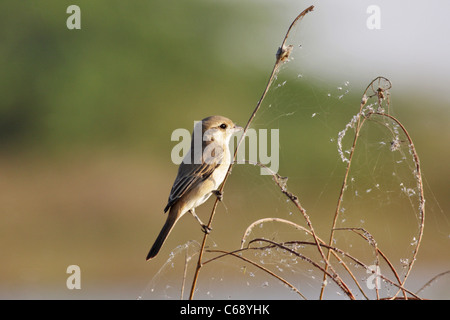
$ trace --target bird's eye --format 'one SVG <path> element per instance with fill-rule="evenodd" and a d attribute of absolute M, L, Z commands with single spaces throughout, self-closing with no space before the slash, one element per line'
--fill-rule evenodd
<path fill-rule="evenodd" d="M 226 129 L 227 127 L 228 126 L 224 123 L 220 125 L 221 130 L 222 129 Z"/>

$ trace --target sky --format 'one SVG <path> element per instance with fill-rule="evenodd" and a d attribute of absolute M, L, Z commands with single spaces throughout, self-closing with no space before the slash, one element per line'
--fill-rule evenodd
<path fill-rule="evenodd" d="M 450 81 L 450 21 L 447 16 L 450 11 L 450 2 L 445 0 L 419 1 L 415 0 L 411 1 L 402 0 L 390 1 L 345 0 L 335 1 L 329 0 L 313 1 L 271 1 L 257 1 L 273 11 L 275 19 L 286 18 L 286 26 L 280 24 L 280 29 L 273 30 L 271 35 L 265 38 L 271 41 L 279 35 L 279 30 L 286 30 L 289 22 L 299 13 L 310 5 L 314 5 L 316 9 L 302 20 L 300 27 L 302 47 L 308 50 L 304 67 L 319 77 L 369 82 L 378 75 L 386 76 L 393 82 L 395 89 L 402 93 L 418 92 L 426 97 L 439 97 L 444 103 L 438 105 L 446 108 L 450 102 L 450 97 L 447 93 L 447 86 Z M 368 10 L 372 5 L 378 8 L 378 13 Z M 375 21 L 379 22 L 377 28 L 368 28 Z"/>
<path fill-rule="evenodd" d="M 450 77 L 450 38 L 446 35 L 450 30 L 450 24 L 447 14 L 450 10 L 450 2 L 433 0 L 426 3 L 422 1 L 326 1 L 327 7 L 317 4 L 317 18 L 329 23 L 322 43 L 318 43 L 322 47 L 327 43 L 337 49 L 334 55 L 330 57 L 328 67 L 342 63 L 348 66 L 367 66 L 368 71 L 380 70 L 390 74 L 389 76 L 400 90 L 404 90 L 408 88 L 445 96 Z M 369 29 L 366 22 L 372 14 L 367 12 L 368 5 L 378 5 L 379 11 L 380 29 Z M 449 98 L 445 97 L 445 102 L 450 102 Z"/>

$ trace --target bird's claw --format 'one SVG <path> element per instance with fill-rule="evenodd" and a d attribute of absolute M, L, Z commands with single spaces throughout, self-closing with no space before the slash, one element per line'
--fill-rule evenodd
<path fill-rule="evenodd" d="M 205 234 L 209 234 L 211 232 L 212 228 L 207 226 L 208 225 L 202 225 L 202 230 Z"/>
<path fill-rule="evenodd" d="M 222 201 L 223 199 L 223 192 L 222 192 L 218 190 L 214 190 L 213 192 L 215 196 L 216 196 L 219 201 Z"/>

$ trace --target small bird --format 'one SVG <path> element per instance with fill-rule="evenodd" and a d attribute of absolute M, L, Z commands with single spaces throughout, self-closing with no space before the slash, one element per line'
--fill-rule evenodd
<path fill-rule="evenodd" d="M 175 224 L 186 212 L 190 212 L 198 221 L 206 234 L 210 231 L 206 225 L 202 223 L 195 212 L 195 208 L 201 205 L 214 193 L 221 201 L 222 195 L 218 190 L 225 177 L 231 162 L 231 154 L 229 148 L 229 142 L 232 135 L 244 128 L 235 125 L 229 118 L 221 116 L 210 116 L 197 123 L 192 134 L 190 151 L 186 155 L 179 167 L 177 176 L 171 190 L 167 205 L 164 210 L 165 213 L 170 209 L 168 216 L 164 225 L 148 254 L 146 259 L 148 260 L 156 256 Z M 197 136 L 201 134 L 202 137 Z"/>

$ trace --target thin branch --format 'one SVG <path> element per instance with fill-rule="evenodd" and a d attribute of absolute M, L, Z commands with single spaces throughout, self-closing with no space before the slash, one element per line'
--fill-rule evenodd
<path fill-rule="evenodd" d="M 425 222 L 425 201 L 423 185 L 420 163 L 418 155 L 416 151 L 411 137 L 406 129 L 401 122 L 394 117 L 388 114 L 384 113 L 374 113 L 389 118 L 398 124 L 407 138 L 409 143 L 410 152 L 412 153 L 415 166 L 415 176 L 417 184 L 419 191 L 419 218 L 420 218 L 418 239 L 417 239 L 412 258 L 402 282 L 403 286 L 412 269 L 414 263 L 416 259 L 421 241 L 422 241 Z M 399 293 L 398 291 L 394 297 L 396 297 Z"/>
<path fill-rule="evenodd" d="M 384 253 L 379 248 L 376 244 L 374 248 L 377 255 L 379 254 L 387 264 L 393 273 L 397 280 L 400 285 L 402 285 L 402 282 L 398 274 L 393 265 Z M 354 232 L 370 243 L 374 240 L 373 236 L 368 233 L 364 228 L 337 228 L 334 230 L 349 230 Z M 357 232 L 358 229 L 363 231 L 363 234 Z M 370 235 L 371 241 L 366 235 Z M 378 256 L 377 259 L 377 265 L 379 264 L 378 260 Z M 404 296 L 406 299 L 406 295 L 404 291 Z"/>
<path fill-rule="evenodd" d="M 302 226 L 295 223 L 291 221 L 279 218 L 272 217 L 270 218 L 265 218 L 254 221 L 253 223 L 248 226 L 241 240 L 241 250 L 243 247 L 247 237 L 251 232 L 254 227 L 254 226 L 267 222 L 278 222 L 287 224 L 292 226 L 297 229 L 304 231 L 310 234 L 311 234 L 311 231 L 307 229 Z"/>
<path fill-rule="evenodd" d="M 435 281 L 439 278 L 447 274 L 450 274 L 450 270 L 447 270 L 447 271 L 440 273 L 435 276 L 422 286 L 416 293 L 417 294 L 418 294 L 429 286 Z"/>
<path fill-rule="evenodd" d="M 413 156 L 415 167 L 415 176 L 419 191 L 419 212 L 420 218 L 418 239 L 413 254 L 412 260 L 408 267 L 407 271 L 404 277 L 403 281 L 399 281 L 402 287 L 403 287 L 415 261 L 422 238 L 424 225 L 425 213 L 425 203 L 419 157 L 415 149 L 412 139 L 404 126 L 396 118 L 385 112 L 382 106 L 383 100 L 387 100 L 387 105 L 389 109 L 389 90 L 392 86 L 391 82 L 386 78 L 382 77 L 376 77 L 367 87 L 364 93 L 361 101 L 360 110 L 357 116 L 357 123 L 355 127 L 355 134 L 346 169 L 344 176 L 344 180 L 341 189 L 331 229 L 329 244 L 333 244 L 335 228 L 340 210 L 344 192 L 347 186 L 347 180 L 359 133 L 366 119 L 368 119 L 374 114 L 391 119 L 400 127 L 408 139 L 410 151 Z M 368 114 L 363 114 L 364 108 L 369 98 L 377 97 L 378 109 L 374 110 L 370 107 Z M 324 274 L 324 281 L 320 295 L 322 299 L 326 283 L 326 274 Z M 398 280 L 399 278 L 395 270 L 390 262 L 388 263 Z M 378 86 L 375 90 L 374 85 L 378 81 Z M 372 94 L 368 95 L 369 88 L 372 90 Z M 400 290 L 394 295 L 393 299 L 399 294 Z M 407 298 L 405 291 L 403 291 L 405 299 Z M 327 253 L 329 258 L 330 252 Z"/>
<path fill-rule="evenodd" d="M 354 153 L 359 136 L 360 130 L 368 117 L 364 116 L 362 120 L 363 112 L 365 106 L 369 98 L 377 96 L 378 100 L 378 108 L 381 112 L 381 104 L 384 98 L 390 94 L 386 93 L 392 86 L 390 80 L 384 77 L 376 77 L 365 89 L 360 105 L 360 109 L 357 115 L 357 122 L 355 126 L 355 133 L 349 157 L 347 160 L 347 166 L 344 175 L 343 181 L 340 192 L 331 228 L 329 243 L 330 247 L 334 241 L 334 233 L 336 229 L 336 226 L 343 199 L 344 193 L 346 189 L 350 169 Z M 326 285 L 326 274 L 324 274 L 322 287 L 319 298 L 322 299 Z M 373 84 L 378 81 L 378 85 L 377 89 L 374 89 Z M 385 82 L 387 84 L 381 87 L 381 81 Z M 369 88 L 372 90 L 372 94 L 368 95 Z M 327 258 L 328 260 L 330 257 L 330 251 L 328 251 Z"/>
<path fill-rule="evenodd" d="M 298 294 L 304 299 L 306 300 L 306 297 L 294 286 L 286 280 L 270 270 L 240 255 L 236 254 L 245 250 L 248 250 L 248 248 L 244 249 L 241 249 L 230 252 L 228 252 L 221 250 L 208 250 L 206 251 L 211 252 L 224 253 L 221 255 L 204 262 L 203 265 L 204 265 L 222 257 L 229 255 L 236 257 L 243 260 L 248 263 L 251 264 L 265 272 L 279 280 L 289 287 Z"/>
<path fill-rule="evenodd" d="M 310 6 L 297 16 L 291 24 L 276 55 L 276 61 L 266 86 L 260 99 L 257 104 L 246 125 L 240 140 L 236 148 L 233 156 L 233 160 L 229 167 L 219 191 L 222 192 L 230 173 L 239 148 L 246 134 L 249 127 L 260 107 L 272 83 L 274 78 L 282 64 L 287 61 L 292 50 L 292 46 L 286 48 L 285 44 L 291 30 L 297 22 L 301 20 L 305 15 L 313 10 L 314 6 Z M 202 263 L 203 253 L 208 235 L 205 232 L 199 254 L 197 266 L 195 271 L 189 299 L 193 300 L 195 289 Z M 218 199 L 216 197 L 207 227 L 210 228 L 213 220 L 218 203 Z"/>
<path fill-rule="evenodd" d="M 259 224 L 267 222 L 277 222 L 286 224 L 292 226 L 297 229 L 305 232 L 312 236 L 312 232 L 306 228 L 291 221 L 279 218 L 264 218 L 256 221 L 251 224 L 245 231 L 241 241 L 241 250 L 244 244 L 247 237 L 251 232 L 254 227 Z M 343 266 L 355 283 L 359 289 L 362 294 L 368 299 L 367 295 L 365 294 L 356 278 L 346 264 L 337 254 L 335 250 L 333 250 L 332 253 L 335 258 L 339 261 L 339 264 Z M 317 238 L 320 242 L 320 246 L 325 246 L 325 242 L 321 239 Z M 284 242 L 287 243 L 296 243 L 296 241 Z M 300 242 L 303 244 L 312 244 L 307 242 Z"/>
<path fill-rule="evenodd" d="M 306 256 L 301 255 L 295 251 L 290 249 L 285 246 L 287 244 L 298 244 L 316 246 L 315 242 L 299 241 L 293 241 L 285 242 L 281 244 L 265 239 L 257 238 L 259 239 L 253 239 L 250 243 L 261 241 L 265 241 L 271 243 L 275 246 L 281 247 L 296 255 L 301 257 L 301 258 Z M 352 260 L 357 264 L 365 269 L 375 273 L 375 271 L 370 269 L 369 266 L 366 265 L 353 256 L 346 252 L 336 247 L 329 246 L 324 243 L 321 243 L 321 246 L 335 252 L 345 256 Z M 396 283 L 391 280 L 385 276 L 381 274 L 377 274 L 377 276 L 396 287 L 404 291 L 412 296 L 417 299 L 422 299 L 418 295 Z M 318 268 L 324 272 L 326 272 L 329 277 L 330 273 L 321 268 L 320 265 L 316 264 Z M 261 247 L 259 248 L 248 248 L 251 249 L 264 249 L 268 247 Z M 396 298 L 394 296 L 392 299 Z"/>
<path fill-rule="evenodd" d="M 254 242 L 266 242 L 274 246 L 278 247 L 287 251 L 299 257 L 303 260 L 311 264 L 318 269 L 330 276 L 333 281 L 341 288 L 344 293 L 348 295 L 349 298 L 353 300 L 355 299 L 353 295 L 343 281 L 338 277 L 336 273 L 331 273 L 327 271 L 327 270 L 311 259 L 299 253 L 298 252 L 287 247 L 282 244 L 266 239 L 259 238 L 252 240 L 249 244 L 249 245 Z"/>
<path fill-rule="evenodd" d="M 376 268 L 379 268 L 379 264 L 378 249 L 377 243 L 375 239 L 368 231 L 363 228 L 338 228 L 335 230 L 346 230 L 351 231 L 359 235 L 365 239 L 374 249 L 376 260 L 375 264 Z M 379 294 L 379 290 L 378 286 L 375 286 L 377 300 L 379 300 L 380 299 Z M 362 234 L 358 231 L 362 231 L 363 233 Z"/>
<path fill-rule="evenodd" d="M 298 197 L 287 190 L 286 183 L 287 177 L 282 177 L 277 173 L 274 172 L 269 168 L 263 164 L 259 163 L 253 163 L 259 166 L 263 167 L 272 175 L 273 179 L 283 194 L 287 196 L 289 200 L 293 203 L 302 214 L 309 228 L 309 232 L 313 237 L 315 241 L 318 250 L 321 256 L 325 263 L 325 271 L 330 267 L 331 272 L 337 281 L 341 282 L 342 287 L 345 288 L 346 293 L 354 300 L 354 297 L 350 290 L 340 277 L 335 271 L 333 267 L 329 263 L 329 255 L 326 257 L 320 245 L 319 240 L 321 241 L 317 236 L 315 232 L 309 217 L 306 213 L 306 211 L 301 205 L 298 199 Z M 302 229 L 303 227 L 298 226 Z"/>

